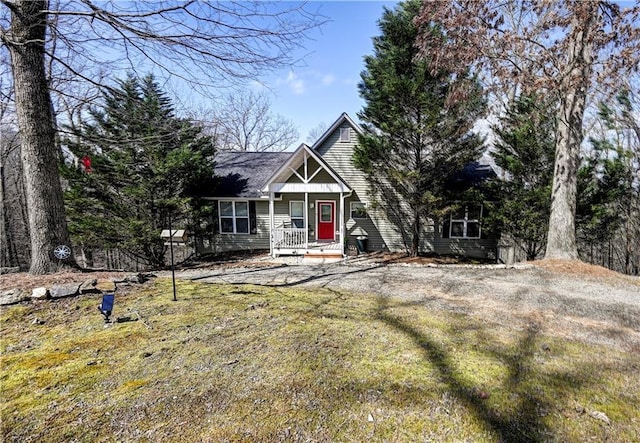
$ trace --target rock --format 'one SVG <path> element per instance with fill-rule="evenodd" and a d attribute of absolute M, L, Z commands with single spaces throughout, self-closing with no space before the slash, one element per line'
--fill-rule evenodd
<path fill-rule="evenodd" d="M 41 300 L 49 298 L 50 294 L 49 295 L 49 290 L 45 287 L 39 287 L 34 289 L 33 289 L 31 297 L 31 299 L 36 300 Z"/>
<path fill-rule="evenodd" d="M 9 305 L 19 303 L 23 301 L 28 300 L 28 297 L 26 293 L 20 289 L 16 288 L 4 291 L 0 291 L 0 306 Z"/>
<path fill-rule="evenodd" d="M 608 425 L 612 424 L 611 423 L 610 420 L 606 414 L 602 412 L 594 410 L 593 411 L 589 411 L 589 415 L 593 418 L 601 421 Z"/>
<path fill-rule="evenodd" d="M 96 284 L 95 287 L 96 289 L 102 292 L 114 292 L 116 289 L 116 285 L 114 281 L 106 279 L 98 279 Z"/>
<path fill-rule="evenodd" d="M 138 273 L 136 276 L 136 283 L 141 284 L 142 284 L 148 281 L 152 278 L 153 278 L 157 277 L 153 274 L 151 273 L 144 274 L 142 273 Z"/>
<path fill-rule="evenodd" d="M 50 290 L 50 297 L 55 299 L 60 298 L 68 297 L 78 295 L 80 286 L 77 282 L 72 284 L 54 285 Z"/>
<path fill-rule="evenodd" d="M 41 325 L 45 324 L 45 321 L 40 319 L 36 317 L 32 322 L 33 325 Z"/>
<path fill-rule="evenodd" d="M 100 291 L 96 288 L 97 280 L 95 279 L 90 279 L 85 281 L 81 284 L 79 288 L 79 292 L 82 294 L 93 293 L 97 293 Z"/>
<path fill-rule="evenodd" d="M 367 421 L 370 422 L 374 422 L 375 420 L 372 414 L 370 412 L 367 417 Z"/>

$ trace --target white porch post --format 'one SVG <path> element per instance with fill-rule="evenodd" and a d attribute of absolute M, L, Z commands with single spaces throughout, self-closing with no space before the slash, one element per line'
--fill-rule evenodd
<path fill-rule="evenodd" d="M 275 252 L 273 239 L 274 223 L 275 223 L 274 218 L 274 192 L 269 192 L 269 227 L 270 225 L 269 233 L 270 255 L 275 258 Z"/>
<path fill-rule="evenodd" d="M 340 227 L 340 238 L 342 255 L 345 256 L 345 226 L 344 219 L 345 207 L 344 209 L 345 199 L 344 194 L 342 191 L 340 194 L 340 215 L 339 219 Z"/>
<path fill-rule="evenodd" d="M 309 209 L 308 192 L 305 192 L 305 198 L 304 202 L 306 214 L 305 221 L 306 226 L 305 227 L 305 233 L 306 231 L 305 240 L 305 250 L 308 250 L 309 225 Z M 306 164 L 305 162 L 305 166 L 306 168 Z"/>

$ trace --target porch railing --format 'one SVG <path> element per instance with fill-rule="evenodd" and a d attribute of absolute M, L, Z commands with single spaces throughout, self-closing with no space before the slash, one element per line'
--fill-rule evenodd
<path fill-rule="evenodd" d="M 306 248 L 308 243 L 307 230 L 306 228 L 275 228 L 272 232 L 272 244 L 275 249 L 295 249 Z"/>

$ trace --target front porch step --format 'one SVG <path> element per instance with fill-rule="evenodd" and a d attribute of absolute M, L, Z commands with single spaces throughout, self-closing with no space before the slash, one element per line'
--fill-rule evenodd
<path fill-rule="evenodd" d="M 305 253 L 304 256 L 306 258 L 319 258 L 336 259 L 340 259 L 344 258 L 342 254 L 338 253 L 321 253 L 313 252 L 311 253 Z"/>
<path fill-rule="evenodd" d="M 341 254 L 325 254 L 321 255 L 317 254 L 305 254 L 302 259 L 301 264 L 326 264 L 339 262 L 345 259 Z"/>

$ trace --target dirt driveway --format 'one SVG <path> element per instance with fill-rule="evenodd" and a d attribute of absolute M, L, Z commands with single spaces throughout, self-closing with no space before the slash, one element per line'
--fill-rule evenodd
<path fill-rule="evenodd" d="M 640 279 L 621 275 L 601 268 L 577 262 L 565 262 L 560 265 L 545 263 L 508 268 L 487 266 L 448 266 L 434 267 L 415 265 L 364 262 L 356 264 L 340 263 L 313 266 L 309 265 L 288 266 L 264 263 L 257 267 L 250 264 L 230 267 L 225 266 L 181 271 L 176 274 L 178 278 L 211 283 L 254 284 L 281 287 L 303 286 L 328 288 L 335 291 L 358 292 L 401 298 L 429 309 L 445 309 L 480 318 L 487 322 L 519 329 L 534 326 L 547 333 L 592 342 L 614 345 L 630 351 L 640 352 Z"/>

